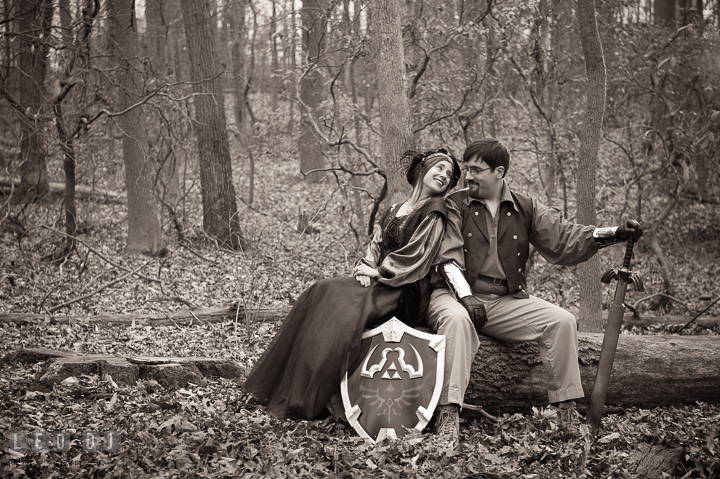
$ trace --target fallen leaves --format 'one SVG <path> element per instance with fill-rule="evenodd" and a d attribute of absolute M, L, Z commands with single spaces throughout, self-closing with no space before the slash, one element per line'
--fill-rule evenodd
<path fill-rule="evenodd" d="M 603 417 L 603 436 L 587 451 L 581 434 L 567 434 L 559 430 L 555 410 L 538 407 L 524 414 L 505 414 L 495 425 L 476 414 L 463 411 L 462 442 L 458 450 L 442 447 L 429 432 L 409 435 L 401 440 L 369 445 L 344 424 L 326 420 L 297 422 L 270 417 L 238 387 L 244 379 L 209 381 L 205 387 L 193 386 L 175 391 L 166 390 L 155 381 L 141 381 L 133 386 L 120 386 L 110 377 L 85 375 L 69 378 L 52 391 L 37 392 L 27 389 L 40 373 L 40 366 L 0 367 L 0 430 L 5 431 L 68 431 L 73 439 L 67 452 L 4 449 L 0 458 L 3 477 L 376 477 L 519 478 L 534 479 L 572 477 L 634 478 L 639 464 L 633 453 L 646 449 L 683 450 L 678 469 L 663 472 L 671 477 L 708 478 L 720 476 L 720 406 L 705 404 L 648 410 L 630 409 Z M 352 234 L 334 220 L 341 207 L 331 201 L 326 186 L 311 187 L 300 182 L 282 191 L 268 191 L 243 218 L 244 228 L 257 250 L 251 256 L 206 246 L 201 235 L 188 232 L 186 243 L 170 246 L 171 256 L 159 259 L 120 256 L 122 238 L 103 233 L 122 230 L 124 215 L 114 206 L 103 207 L 96 231 L 84 239 L 121 269 L 84 250 L 81 259 L 73 256 L 61 267 L 35 260 L 47 247 L 50 233 L 39 231 L 23 240 L 22 252 L 5 235 L 1 238 L 3 274 L 2 311 L 32 312 L 64 303 L 147 263 L 142 273 L 162 279 L 163 284 L 130 277 L 89 298 L 67 306 L 62 312 L 79 315 L 143 311 L 168 312 L 181 308 L 226 306 L 235 302 L 247 307 L 288 305 L 316 279 L 347 275 L 359 249 Z M 86 354 L 99 353 L 134 356 L 203 356 L 232 358 L 249 370 L 270 341 L 278 324 L 248 321 L 170 326 L 97 327 L 86 324 L 53 324 L 43 321 L 20 326 L 9 324 L 0 325 L 0 355 L 26 347 L 43 347 Z M 577 294 L 571 269 L 551 267 L 539 260 L 533 270 L 536 293 L 558 304 L 573 303 Z M 92 430 L 122 432 L 120 452 L 85 452 L 82 447 L 82 433 Z M 298 207 L 313 214 L 319 234 L 301 235 L 294 230 L 294 213 Z M 578 467 L 585 453 L 585 468 Z"/>

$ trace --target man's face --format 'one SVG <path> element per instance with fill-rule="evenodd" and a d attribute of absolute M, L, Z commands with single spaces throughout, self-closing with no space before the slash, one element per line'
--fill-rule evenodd
<path fill-rule="evenodd" d="M 495 171 L 480 158 L 477 155 L 466 162 L 467 171 L 466 178 L 469 189 L 469 194 L 472 198 L 483 199 L 490 197 L 492 191 L 494 191 L 498 184 L 497 171 Z"/>

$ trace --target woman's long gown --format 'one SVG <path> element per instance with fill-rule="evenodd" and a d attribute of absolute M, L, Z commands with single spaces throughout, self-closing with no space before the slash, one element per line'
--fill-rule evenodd
<path fill-rule="evenodd" d="M 362 287 L 353 276 L 319 280 L 300 296 L 265 352 L 256 364 L 242 387 L 251 394 L 273 415 L 312 419 L 321 412 L 336 391 L 345 373 L 358 357 L 364 329 L 378 325 L 394 316 L 410 325 L 420 322 L 427 310 L 430 294 L 430 267 L 441 242 L 447 214 L 445 203 L 441 198 L 431 198 L 408 215 L 396 217 L 396 204 L 386 211 L 380 222 L 380 226 L 369 246 L 367 256 L 360 260 L 377 269 L 382 277 L 369 287 Z"/>

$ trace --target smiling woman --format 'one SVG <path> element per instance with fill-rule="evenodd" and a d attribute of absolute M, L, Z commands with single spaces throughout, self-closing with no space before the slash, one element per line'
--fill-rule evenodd
<path fill-rule="evenodd" d="M 366 256 L 357 262 L 352 277 L 326 279 L 317 282 L 300 296 L 268 348 L 253 369 L 243 387 L 267 408 L 272 415 L 313 419 L 324 409 L 333 394 L 339 391 L 340 382 L 347 371 L 352 372 L 356 367 L 363 333 L 365 329 L 382 323 L 394 316 L 411 325 L 424 319 L 430 295 L 430 268 L 443 238 L 448 210 L 443 197 L 457 184 L 461 172 L 458 163 L 444 148 L 423 153 L 406 152 L 403 159 L 409 166 L 405 176 L 414 189 L 410 197 L 404 204 L 393 204 L 383 215 L 368 247 Z"/>

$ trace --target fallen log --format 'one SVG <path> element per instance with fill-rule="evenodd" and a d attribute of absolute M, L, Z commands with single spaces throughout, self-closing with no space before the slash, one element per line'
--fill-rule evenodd
<path fill-rule="evenodd" d="M 605 406 L 636 407 L 652 407 L 720 401 L 720 336 L 652 336 L 624 334 L 620 337 Z M 481 406 L 491 414 L 526 409 L 530 406 L 544 406 L 548 405 L 546 372 L 540 360 L 536 343 L 510 344 L 482 336 L 480 349 L 473 362 L 470 385 L 466 393 L 465 402 Z M 585 397 L 577 400 L 580 406 L 588 406 L 602 343 L 602 334 L 579 333 L 579 361 Z"/>
<path fill-rule="evenodd" d="M 621 335 L 606 401 L 608 407 L 652 407 L 720 401 L 720 336 L 655 336 Z M 43 349 L 26 349 L 7 355 L 2 361 L 7 364 L 44 362 L 38 382 L 39 387 L 49 387 L 70 376 L 81 374 L 110 374 L 117 383 L 133 384 L 138 379 L 154 379 L 167 388 L 183 387 L 189 383 L 203 384 L 203 377 L 223 377 L 243 381 L 246 373 L 235 361 L 213 358 L 187 358 L 125 357 L 105 355 L 78 356 L 73 353 Z M 470 384 L 465 397 L 465 403 L 481 406 L 490 414 L 526 410 L 532 406 L 547 406 L 546 374 L 535 343 L 513 344 L 483 337 L 472 367 Z M 597 367 L 602 341 L 602 334 L 579 333 L 579 364 L 586 397 L 577 400 L 581 408 L 588 405 Z"/>
<path fill-rule="evenodd" d="M 110 326 L 129 326 L 133 323 L 137 326 L 161 326 L 184 325 L 233 321 L 272 322 L 284 319 L 290 310 L 289 306 L 272 308 L 255 308 L 247 312 L 243 307 L 215 308 L 198 308 L 190 310 L 183 310 L 166 313 L 142 313 L 87 315 L 58 315 L 27 313 L 0 313 L 0 323 L 12 323 L 19 324 L 45 322 L 49 324 L 94 324 Z"/>
<path fill-rule="evenodd" d="M 82 185 L 75 185 L 75 194 L 77 199 L 94 199 L 101 200 L 112 203 L 118 203 L 122 204 L 126 202 L 127 196 L 125 192 L 119 192 Z M 6 177 L 0 179 L 0 191 L 9 194 L 12 188 L 16 188 L 21 184 L 19 179 L 12 180 Z M 64 194 L 66 184 L 58 182 L 48 182 L 49 193 L 60 194 Z"/>
<path fill-rule="evenodd" d="M 102 377 L 106 374 L 110 375 L 117 384 L 134 385 L 138 379 L 154 380 L 167 389 L 177 389 L 185 387 L 190 383 L 201 385 L 206 383 L 205 378 L 217 378 L 238 379 L 244 375 L 244 368 L 232 359 L 201 357 L 127 357 L 101 354 L 79 355 L 66 351 L 60 351 L 41 348 L 27 348 L 6 355 L 0 362 L 9 365 L 42 363 L 41 370 L 31 388 L 37 390 L 47 390 L 71 376 L 88 375 L 97 375 Z"/>
<path fill-rule="evenodd" d="M 283 320 L 290 311 L 291 306 L 283 306 L 267 308 L 253 308 L 248 315 L 244 308 L 232 306 L 223 308 L 199 308 L 163 313 L 141 313 L 86 315 L 60 315 L 36 313 L 0 313 L 0 323 L 12 323 L 19 324 L 43 322 L 61 324 L 94 324 L 112 326 L 127 326 L 133 324 L 145 326 L 155 326 L 184 325 L 202 323 L 215 323 L 233 320 L 244 321 L 249 320 L 255 322 L 274 322 Z M 640 320 L 632 318 L 632 314 L 626 314 L 623 329 L 628 331 L 634 327 L 643 328 L 654 326 L 664 326 L 680 328 L 688 322 L 690 318 L 685 316 L 668 316 L 644 317 Z M 694 321 L 705 329 L 711 329 L 720 325 L 720 317 L 707 317 Z M 608 317 L 604 312 L 603 317 Z"/>
<path fill-rule="evenodd" d="M 672 331 L 679 330 L 689 322 L 694 317 L 689 315 L 684 316 L 676 315 L 659 316 L 653 317 L 644 316 L 639 318 L 626 314 L 623 322 L 622 329 L 628 331 L 634 328 L 643 329 L 655 327 L 663 327 Z M 720 326 L 720 317 L 716 316 L 705 316 L 707 317 L 695 319 L 687 328 L 691 328 L 696 324 L 703 329 L 714 329 Z"/>

